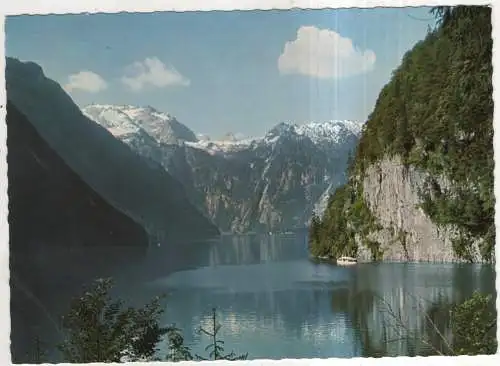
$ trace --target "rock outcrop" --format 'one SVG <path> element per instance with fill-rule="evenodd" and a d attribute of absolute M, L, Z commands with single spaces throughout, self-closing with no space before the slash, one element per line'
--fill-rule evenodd
<path fill-rule="evenodd" d="M 382 228 L 369 234 L 368 239 L 378 242 L 383 253 L 383 259 L 387 261 L 417 261 L 448 262 L 463 261 L 454 252 L 451 239 L 458 234 L 452 226 L 440 227 L 429 218 L 420 206 L 422 202 L 419 192 L 424 189 L 426 180 L 429 174 L 410 166 L 406 167 L 398 156 L 384 159 L 368 167 L 363 180 L 363 198 L 378 223 Z M 363 261 L 371 260 L 371 251 L 360 245 L 359 259 Z M 479 250 L 476 245 L 473 254 L 473 259 L 476 263 L 481 261 Z M 440 183 L 442 187 L 447 187 L 447 182 L 441 178 Z"/>

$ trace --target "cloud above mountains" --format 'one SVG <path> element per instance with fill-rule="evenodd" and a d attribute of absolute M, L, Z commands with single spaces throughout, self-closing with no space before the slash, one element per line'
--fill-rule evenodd
<path fill-rule="evenodd" d="M 376 55 L 373 51 L 368 49 L 364 50 L 355 47 L 351 39 L 342 36 L 334 31 L 326 29 L 322 29 L 312 26 L 303 26 L 298 29 L 297 34 L 295 39 L 286 43 L 282 53 L 278 59 L 278 69 L 282 75 L 291 74 L 298 74 L 323 79 L 338 79 L 361 74 L 373 70 L 376 59 Z"/>
<path fill-rule="evenodd" d="M 77 73 L 68 76 L 68 82 L 64 85 L 64 89 L 68 92 L 72 92 L 74 90 L 78 90 L 87 92 L 92 93 L 96 93 L 101 91 L 107 88 L 108 86 L 107 82 L 98 74 L 91 71 L 84 70 Z"/>
<path fill-rule="evenodd" d="M 167 66 L 156 57 L 154 57 L 144 59 L 144 60 L 135 62 L 125 68 L 125 74 L 121 79 L 122 83 L 128 87 L 131 91 L 142 91 L 146 86 L 161 88 L 172 86 L 189 86 L 191 81 L 182 75 L 172 66 Z"/>

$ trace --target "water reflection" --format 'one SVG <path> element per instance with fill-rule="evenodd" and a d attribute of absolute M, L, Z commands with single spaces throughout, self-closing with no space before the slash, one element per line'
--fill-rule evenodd
<path fill-rule="evenodd" d="M 325 311 L 328 307 L 330 296 L 329 291 L 319 290 L 306 291 L 283 290 L 271 292 L 237 293 L 222 292 L 212 293 L 208 291 L 175 293 L 175 301 L 169 304 L 165 321 L 175 319 L 177 325 L 184 329 L 187 341 L 196 352 L 201 352 L 205 344 L 196 331 L 199 327 L 210 321 L 209 307 L 216 306 L 219 313 L 219 320 L 223 326 L 220 333 L 224 340 L 227 348 L 242 353 L 249 352 L 252 358 L 315 357 L 323 357 L 332 356 L 351 357 L 356 355 L 352 349 L 354 334 L 344 314 Z"/>
<path fill-rule="evenodd" d="M 461 301 L 478 289 L 490 293 L 494 291 L 494 273 L 491 267 L 469 265 L 417 264 L 364 264 L 349 268 L 336 267 L 325 264 L 315 264 L 307 260 L 307 245 L 304 237 L 251 237 L 226 237 L 219 243 L 214 243 L 209 246 L 207 259 L 198 265 L 152 281 L 147 285 L 157 290 L 166 289 L 172 291 L 165 322 L 173 319 L 186 332 L 186 339 L 195 350 L 201 350 L 203 343 L 195 331 L 209 315 L 207 311 L 213 307 L 218 307 L 224 328 L 221 332 L 230 348 L 242 353 L 249 352 L 249 358 L 316 357 L 384 356 L 430 354 L 429 346 L 419 340 L 426 335 L 433 347 L 437 340 L 426 319 L 434 319 L 433 323 L 445 336 L 450 336 L 448 304 Z"/>
<path fill-rule="evenodd" d="M 451 350 L 450 346 L 452 339 L 450 312 L 452 304 L 462 302 L 476 290 L 487 293 L 495 293 L 494 282 L 495 275 L 492 268 L 478 265 L 440 265 L 418 264 L 387 264 L 369 265 L 359 265 L 353 273 L 350 288 L 335 290 L 332 297 L 332 311 L 346 311 L 356 330 L 356 335 L 362 346 L 362 355 L 368 357 L 396 356 L 405 355 L 412 356 L 416 355 L 449 354 Z"/>
<path fill-rule="evenodd" d="M 348 268 L 339 267 L 308 261 L 307 236 L 298 234 L 283 236 L 252 235 L 246 236 L 223 236 L 218 240 L 201 243 L 166 243 L 149 248 L 146 253 L 127 253 L 115 248 L 94 253 L 86 252 L 83 263 L 77 264 L 77 256 L 59 255 L 56 262 L 45 252 L 35 261 L 17 261 L 27 269 L 23 273 L 32 273 L 30 287 L 40 286 L 37 295 L 55 318 L 62 313 L 70 295 L 80 291 L 81 284 L 93 277 L 108 275 L 114 277 L 116 285 L 113 293 L 133 305 L 141 305 L 160 293 L 168 293 L 164 324 L 174 323 L 183 330 L 186 341 L 196 353 L 202 353 L 207 341 L 198 334 L 199 327 L 209 325 L 212 307 L 218 308 L 218 319 L 223 325 L 221 332 L 226 348 L 240 354 L 248 352 L 250 359 L 263 358 L 277 359 L 286 357 L 297 358 L 402 355 L 427 354 L 429 347 L 418 340 L 425 337 L 432 346 L 441 350 L 445 347 L 430 329 L 427 319 L 431 319 L 442 333 L 450 338 L 449 304 L 466 299 L 475 289 L 494 294 L 495 275 L 492 267 L 471 265 L 421 264 L 362 264 Z M 40 312 L 24 313 L 16 317 L 17 337 L 27 334 L 19 324 L 23 322 L 39 326 L 35 332 L 42 333 L 47 341 L 57 339 L 54 328 Z M 27 302 L 17 295 L 17 305 L 24 310 Z M 403 330 L 395 325 L 398 320 L 404 324 Z M 16 347 L 23 342 L 16 339 Z"/>
<path fill-rule="evenodd" d="M 301 236 L 285 235 L 281 236 L 275 235 L 271 236 L 265 235 L 246 235 L 242 236 L 222 236 L 220 242 L 210 246 L 209 266 L 216 266 L 232 264 L 242 265 L 247 264 L 253 264 L 271 262 L 281 262 L 291 260 L 303 259 L 307 254 L 307 242 L 305 236 Z"/>

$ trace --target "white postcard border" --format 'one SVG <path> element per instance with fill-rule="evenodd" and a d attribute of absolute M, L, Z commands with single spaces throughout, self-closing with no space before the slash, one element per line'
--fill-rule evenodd
<path fill-rule="evenodd" d="M 1 43 L 5 46 L 5 15 L 36 14 L 95 13 L 174 11 L 250 10 L 286 9 L 295 8 L 313 9 L 357 7 L 361 8 L 450 5 L 493 5 L 493 69 L 494 101 L 499 100 L 499 91 L 495 86 L 499 85 L 500 65 L 497 56 L 497 38 L 500 27 L 500 1 L 468 0 L 459 2 L 451 0 L 242 0 L 71 0 L 9 0 L 0 2 Z M 6 106 L 5 75 L 5 47 L 0 47 L 0 120 L 4 123 L 0 125 L 0 192 L 1 213 L 0 218 L 0 277 L 0 364 L 11 364 L 10 355 L 10 297 L 9 274 L 9 254 L 8 249 L 9 235 L 7 219 L 8 212 L 6 146 L 6 128 L 5 124 Z M 364 365 L 366 366 L 427 365 L 431 366 L 466 365 L 476 366 L 500 364 L 500 354 L 492 356 L 427 357 L 404 357 L 372 359 L 368 358 L 340 359 L 296 359 L 235 361 L 240 364 L 277 366 L 286 365 L 300 365 L 323 366 L 331 365 L 344 366 Z M 494 146 L 500 146 L 499 125 L 500 112 L 495 107 L 494 116 Z M 226 361 L 190 362 L 186 360 L 179 365 L 230 365 L 234 363 Z M 496 178 L 500 176 L 500 164 L 495 164 L 495 196 L 500 198 L 500 189 Z M 500 228 L 500 201 L 497 197 L 495 222 Z M 497 276 L 499 271 L 500 249 L 496 248 L 496 264 Z M 497 277 L 497 309 L 500 309 L 500 301 L 498 281 Z M 500 152 L 495 147 L 494 156 L 498 162 Z M 500 339 L 500 327 L 497 327 L 497 339 Z M 166 362 L 159 362 L 160 366 L 171 364 Z"/>

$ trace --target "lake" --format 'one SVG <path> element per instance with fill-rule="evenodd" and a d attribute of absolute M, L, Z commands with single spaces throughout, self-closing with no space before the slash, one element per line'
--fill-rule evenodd
<path fill-rule="evenodd" d="M 213 307 L 217 310 L 217 320 L 222 326 L 219 334 L 227 352 L 248 353 L 249 359 L 312 358 L 393 355 L 409 355 L 425 352 L 425 346 L 416 340 L 430 332 L 424 314 L 429 314 L 443 334 L 449 334 L 448 304 L 468 298 L 475 290 L 495 294 L 495 274 L 493 266 L 465 264 L 397 263 L 359 264 L 348 268 L 312 262 L 308 258 L 306 234 L 282 235 L 225 236 L 211 242 L 166 244 L 150 248 L 148 252 L 120 262 L 112 255 L 89 255 L 88 258 L 101 258 L 102 263 L 93 275 L 112 275 L 117 283 L 113 293 L 138 306 L 160 294 L 167 294 L 164 324 L 173 324 L 182 329 L 186 344 L 197 354 L 206 355 L 204 349 L 211 339 L 199 333 L 199 327 L 210 328 Z M 59 287 L 52 283 L 52 288 L 44 298 L 43 304 L 51 314 L 62 313 L 70 294 L 75 294 L 79 286 L 68 286 L 72 291 L 55 291 Z M 38 327 L 47 340 L 55 338 L 54 324 L 46 319 L 47 315 L 39 314 L 40 322 Z M 67 259 L 61 281 L 79 271 Z M 399 321 L 405 325 L 404 329 L 394 326 Z M 26 351 L 26 347 L 18 347 L 20 354 Z M 113 262 L 113 266 L 106 266 L 106 261 Z M 91 263 L 84 267 L 90 272 Z M 26 339 L 17 342 L 26 345 Z M 43 271 L 41 264 L 36 270 Z"/>

